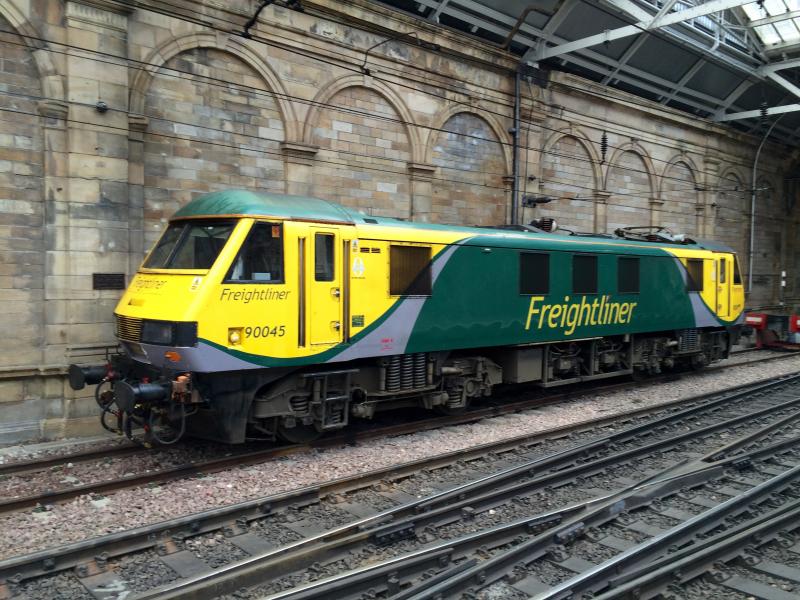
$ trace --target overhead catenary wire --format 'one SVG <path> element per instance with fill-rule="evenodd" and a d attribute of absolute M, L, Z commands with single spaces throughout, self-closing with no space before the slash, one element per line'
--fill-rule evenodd
<path fill-rule="evenodd" d="M 226 30 L 214 25 L 210 22 L 187 14 L 167 11 L 162 8 L 157 9 L 150 5 L 145 6 L 141 2 L 135 5 L 117 0 L 119 3 L 124 4 L 166 16 L 179 19 L 212 29 L 213 30 L 235 35 L 240 35 L 240 30 L 243 24 L 217 17 L 213 17 L 218 21 L 233 26 L 233 30 Z M 343 55 L 340 53 L 335 53 L 346 57 L 340 62 L 333 62 L 319 55 L 311 54 L 295 47 L 291 47 L 292 51 L 325 64 L 329 64 L 335 66 L 358 73 L 362 73 L 353 61 L 351 57 Z M 474 111 L 475 107 L 470 103 L 447 97 L 443 95 L 434 93 L 429 90 L 422 90 L 399 81 L 395 81 L 383 79 L 372 73 L 374 79 L 417 91 L 421 91 L 426 94 L 443 99 L 447 101 L 466 106 L 470 111 Z M 268 39 L 255 36 L 250 36 L 253 40 L 265 45 L 282 49 L 286 49 L 286 46 L 272 42 Z M 462 89 L 456 89 L 450 88 L 450 90 L 474 100 L 486 101 L 486 98 L 476 98 L 468 94 Z M 491 115 L 509 118 L 506 113 L 489 110 L 484 107 L 479 109 Z M 325 49 L 306 43 L 303 48 L 308 47 L 315 48 L 327 55 L 332 53 L 330 49 L 326 48 Z M 543 129 L 551 131 L 555 133 L 560 133 L 560 130 L 556 128 L 550 128 L 538 122 L 537 126 Z M 185 11 L 185 7 L 179 7 L 164 0 L 161 4 Z M 641 102 L 630 100 L 627 102 L 650 109 L 652 107 Z M 671 161 L 652 157 L 648 157 L 654 162 L 668 163 Z M 509 143 L 499 140 L 486 140 L 491 143 L 498 143 L 502 145 L 509 145 Z M 692 169 L 699 174 L 714 175 L 714 173 L 706 172 L 701 169 Z M 106 54 L 118 60 L 129 61 L 127 57 L 120 57 L 116 55 Z M 326 15 L 322 18 L 347 25 L 345 22 L 333 20 L 330 15 Z M 595 94 L 601 97 L 607 97 L 618 101 L 618 98 L 608 95 L 604 95 L 599 92 Z M 354 52 L 363 53 L 363 49 L 351 47 Z M 618 135 L 627 136 L 631 132 L 616 132 Z M 408 72 L 402 71 L 401 77 L 408 78 Z M 80 50 L 90 52 L 97 52 L 93 50 L 78 48 Z M 238 13 L 243 17 L 249 16 L 249 13 Z M 305 99 L 297 98 L 298 101 L 309 102 Z M 621 147 L 610 145 L 609 147 L 613 149 Z M 566 84 L 558 83 L 564 87 L 571 87 Z M 409 123 L 408 125 L 421 126 L 415 123 Z M 387 35 L 385 32 L 381 31 L 379 35 Z M 574 89 L 578 91 L 586 91 L 575 87 Z M 280 37 L 273 33 L 271 37 Z M 497 100 L 488 100 L 488 101 L 497 103 Z M 672 147 L 665 144 L 658 144 L 667 147 Z M 415 66 L 415 69 L 419 70 L 419 66 Z M 511 105 L 505 104 L 506 108 Z M 422 85 L 426 82 L 420 82 Z"/>
<path fill-rule="evenodd" d="M 263 148 L 244 146 L 240 144 L 228 144 L 209 140 L 195 139 L 155 132 L 150 132 L 149 135 L 161 138 L 183 141 L 190 141 L 207 145 L 271 155 L 282 157 L 281 153 L 267 150 Z M 90 122 L 67 118 L 67 122 L 97 127 L 101 129 L 108 129 L 128 132 L 126 128 L 109 125 L 100 125 Z M 494 186 L 473 182 L 444 179 L 440 179 L 441 181 L 486 187 L 506 191 L 505 187 Z M 0 112 L 8 112 L 41 118 L 42 116 L 33 112 L 0 107 Z M 364 163 L 363 167 L 369 170 L 399 175 L 406 175 L 403 171 L 380 169 Z M 652 207 L 648 210 L 659 213 L 685 216 L 685 212 Z M 345 163 L 339 163 L 322 159 L 314 159 L 318 162 L 351 169 L 354 165 Z M 564 200 L 591 203 L 592 199 L 563 197 Z M 593 188 L 571 184 L 556 183 L 566 185 L 582 190 L 592 191 Z M 759 217 L 765 219 L 783 222 L 786 220 L 767 217 Z M 634 208 L 640 208 L 635 206 L 619 204 L 615 204 L 615 206 Z M 627 195 L 639 197 L 638 193 Z"/>
<path fill-rule="evenodd" d="M 472 138 L 485 142 L 505 146 L 511 145 L 510 143 L 483 137 L 466 134 L 439 127 L 439 128 L 410 122 L 400 119 L 396 119 L 383 115 L 377 115 L 349 108 L 342 107 L 334 104 L 310 101 L 303 98 L 287 94 L 273 93 L 268 91 L 254 90 L 232 82 L 203 75 L 199 78 L 211 80 L 213 85 L 237 88 L 242 88 L 245 92 L 272 98 L 276 96 L 285 98 L 291 100 L 323 107 L 327 109 L 336 110 L 350 114 L 356 114 L 379 120 L 399 123 L 408 126 L 413 126 L 445 133 Z M 545 153 L 538 149 L 532 148 L 527 143 L 525 148 L 526 152 L 530 150 L 549 156 L 568 158 L 592 164 L 596 162 L 587 154 L 575 154 L 561 153 L 551 150 Z M 646 170 L 636 169 L 616 163 L 608 167 L 659 177 L 661 180 L 672 180 L 684 183 L 689 182 L 685 178 L 671 177 L 665 173 L 659 175 Z M 163 75 L 195 81 L 196 74 L 168 67 L 160 66 L 159 71 L 163 70 L 168 72 Z M 703 186 L 704 191 L 736 191 L 715 187 Z M 213 129 L 208 127 L 191 123 L 171 120 L 173 123 Z M 0 94 L 25 96 L 27 95 L 4 91 L 0 91 Z M 683 202 L 672 198 L 673 202 L 695 206 L 694 202 Z M 474 172 L 468 169 L 459 169 L 452 167 L 439 167 L 452 170 L 461 170 L 467 172 Z M 504 173 L 483 172 L 487 175 L 505 176 Z M 144 66 L 158 66 L 140 61 L 132 61 Z M 697 191 L 698 185 L 696 181 L 693 188 L 688 188 L 684 191 Z M 173 74 L 177 72 L 183 75 L 190 75 L 193 79 L 189 79 Z M 382 160 L 401 162 L 408 162 L 395 159 L 387 158 L 383 157 Z M 80 104 L 86 106 L 94 106 L 88 104 L 75 101 L 71 101 L 70 104 Z M 626 194 L 618 191 L 615 195 L 624 195 L 637 196 L 641 194 Z M 114 110 L 127 113 L 127 111 L 111 107 L 109 110 Z M 151 115 L 143 115 L 155 120 L 159 118 Z M 349 152 L 341 150 L 336 151 L 342 154 L 350 154 Z M 40 97 L 36 97 L 36 99 L 43 100 L 47 100 L 50 98 Z M 77 48 L 91 53 L 96 51 Z M 497 187 L 497 189 L 505 189 L 498 186 L 484 186 L 487 187 Z M 691 169 L 692 172 L 703 173 L 695 169 Z M 528 128 L 530 128 L 531 121 L 527 121 Z M 0 30 L 0 33 L 11 33 L 9 32 Z M 467 183 L 474 184 L 474 182 L 461 181 Z M 237 134 L 248 136 L 248 134 L 241 133 Z M 265 138 L 259 137 L 258 139 L 270 140 Z M 281 142 L 283 140 L 272 140 L 273 141 Z M 682 190 L 670 190 L 673 192 Z M 117 66 L 118 63 L 111 62 Z M 59 52 L 51 49 L 52 52 Z M 657 190 L 650 190 L 655 193 Z M 119 58 L 121 60 L 131 60 Z M 57 44 L 60 42 L 52 42 Z"/>
<path fill-rule="evenodd" d="M 486 98 L 475 98 L 475 96 L 470 96 L 460 87 L 453 88 L 451 87 L 449 91 L 466 96 L 471 99 L 477 99 L 497 103 L 501 103 L 500 101 Z M 384 30 L 368 29 L 368 24 L 361 22 L 357 26 L 363 29 L 367 29 L 370 33 L 374 33 L 378 35 L 388 36 L 389 34 Z M 321 16 L 326 20 L 346 26 L 351 26 L 353 25 L 339 19 L 336 19 L 326 12 Z M 625 102 L 644 108 L 652 108 L 652 104 L 647 104 L 643 101 L 637 101 L 631 97 Z M 415 65 L 415 70 L 424 71 L 428 74 L 443 77 L 448 77 L 447 75 L 429 70 L 430 69 L 424 69 L 418 65 Z M 615 101 L 619 101 L 618 97 L 593 90 L 591 94 L 601 97 L 607 98 Z M 581 92 L 586 92 L 585 89 L 570 85 L 563 82 L 556 82 L 559 86 Z M 224 23 L 235 27 L 240 25 L 233 21 L 215 17 L 215 19 Z M 314 48 L 326 53 L 330 55 L 330 50 L 321 48 L 312 44 L 304 44 L 304 46 Z M 407 71 L 394 68 L 395 73 L 404 78 L 408 78 Z M 457 100 L 434 94 L 428 92 L 424 92 L 431 95 L 455 102 L 463 103 Z M 470 60 L 471 57 L 449 52 L 453 55 L 462 60 Z M 508 118 L 508 114 L 490 111 L 487 109 L 483 108 L 486 112 Z M 429 52 L 445 55 L 445 49 L 434 50 L 426 48 Z M 389 81 L 385 79 L 381 81 L 405 87 L 410 87 L 400 82 Z M 269 46 L 276 46 L 276 44 L 271 44 L 269 40 L 259 38 L 259 42 Z M 177 9 L 183 9 L 183 7 L 179 7 L 164 0 L 160 4 L 165 4 Z M 510 76 L 514 72 L 509 69 L 496 69 Z M 612 131 L 618 135 L 627 136 L 630 132 Z M 235 13 L 231 10 L 225 11 L 244 17 L 250 13 Z M 561 107 L 570 112 L 577 114 L 583 114 L 567 107 Z M 507 102 L 502 104 L 510 110 L 514 104 Z M 649 140 L 649 143 L 654 143 L 666 147 L 673 148 L 671 146 Z M 670 161 L 650 157 L 655 162 L 668 162 Z M 355 52 L 363 52 L 362 49 L 349 46 Z M 283 37 L 278 34 L 271 32 L 271 37 Z M 152 6 L 148 5 L 148 10 L 157 12 Z M 746 167 L 745 162 L 740 162 L 737 166 Z M 608 14 L 614 16 L 609 10 L 602 9 Z M 652 35 L 652 31 L 642 30 L 646 33 Z M 677 47 L 674 41 L 668 40 L 673 45 Z M 419 82 L 424 86 L 429 82 Z M 697 171 L 706 174 L 712 174 L 699 170 Z M 609 145 L 609 148 L 613 149 L 617 147 Z M 284 36 L 282 39 L 292 41 Z M 344 45 L 341 41 L 336 43 Z M 555 132 L 559 130 L 554 129 L 550 129 Z M 484 64 L 484 68 L 489 68 Z M 352 2 L 346 2 L 352 5 Z M 345 56 L 340 53 L 339 56 Z M 187 15 L 183 15 L 185 19 Z"/>

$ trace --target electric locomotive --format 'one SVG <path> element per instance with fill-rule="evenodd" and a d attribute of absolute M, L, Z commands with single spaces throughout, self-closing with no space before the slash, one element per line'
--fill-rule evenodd
<path fill-rule="evenodd" d="M 683 239 L 652 231 L 618 230 L 616 235 L 565 235 L 535 230 L 447 226 L 375 217 L 321 199 L 235 190 L 202 195 L 179 210 L 138 270 L 115 310 L 116 332 L 122 351 L 105 365 L 70 366 L 70 384 L 76 390 L 95 383 L 105 424 L 130 432 L 137 423 L 150 431 L 170 423 L 174 440 L 184 433 L 231 443 L 254 439 L 308 441 L 326 431 L 346 427 L 350 418 L 370 418 L 379 410 L 409 405 L 457 413 L 500 383 L 534 382 L 546 387 L 626 375 L 646 374 L 680 366 L 696 368 L 728 356 L 742 319 L 744 295 L 737 259 L 730 249 L 711 242 Z"/>

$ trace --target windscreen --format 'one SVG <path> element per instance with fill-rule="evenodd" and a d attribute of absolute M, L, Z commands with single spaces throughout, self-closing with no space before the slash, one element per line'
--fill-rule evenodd
<path fill-rule="evenodd" d="M 237 222 L 231 221 L 196 221 L 170 224 L 144 264 L 143 268 L 162 269 L 210 269 L 229 237 Z"/>

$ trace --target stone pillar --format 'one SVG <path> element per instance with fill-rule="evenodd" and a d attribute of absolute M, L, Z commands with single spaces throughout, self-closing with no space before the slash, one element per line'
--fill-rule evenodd
<path fill-rule="evenodd" d="M 703 222 L 704 226 L 702 229 L 698 228 L 698 234 L 704 238 L 715 239 L 716 230 L 716 221 L 718 208 L 719 180 L 721 161 L 719 157 L 713 154 L 709 154 L 704 157 L 704 173 L 705 171 L 703 190 L 700 197 L 704 208 L 703 213 Z"/>
<path fill-rule="evenodd" d="M 280 147 L 284 158 L 285 190 L 286 194 L 305 195 L 313 195 L 313 174 L 312 170 L 315 156 L 319 149 L 318 146 L 295 142 L 282 142 Z"/>
<path fill-rule="evenodd" d="M 607 206 L 608 200 L 612 194 L 610 192 L 602 190 L 595 190 L 593 194 L 594 198 L 594 207 L 593 232 L 598 233 L 607 233 Z"/>
<path fill-rule="evenodd" d="M 65 341 L 58 333 L 68 322 L 67 312 L 68 298 L 64 284 L 68 280 L 70 266 L 64 259 L 64 254 L 69 248 L 68 232 L 69 214 L 67 199 L 69 186 L 68 179 L 68 137 L 67 120 L 70 106 L 63 102 L 47 100 L 39 102 L 38 109 L 42 117 L 44 141 L 44 166 L 43 183 L 45 204 L 44 208 L 45 272 L 43 329 L 43 365 L 62 365 L 65 361 Z"/>
<path fill-rule="evenodd" d="M 149 119 L 142 115 L 129 114 L 128 119 L 129 126 L 128 145 L 128 186 L 129 208 L 128 214 L 129 230 L 129 260 L 127 274 L 128 282 L 138 268 L 145 254 L 150 249 L 144 247 L 144 139 L 146 130 L 149 124 Z"/>
<path fill-rule="evenodd" d="M 432 212 L 432 178 L 437 168 L 434 164 L 408 162 L 407 167 L 410 181 L 411 197 L 409 216 L 410 220 L 421 222 L 429 222 Z"/>
<path fill-rule="evenodd" d="M 514 179 L 513 175 L 507 175 L 502 177 L 503 185 L 504 183 L 505 194 L 508 199 L 506 203 L 507 209 L 506 211 L 505 224 L 511 224 L 511 205 L 514 200 L 513 195 L 513 187 Z M 527 218 L 533 219 L 535 217 L 525 216 L 525 210 L 522 206 L 521 199 L 518 199 L 520 203 L 518 215 L 520 225 L 521 224 L 527 224 Z"/>
<path fill-rule="evenodd" d="M 64 3 L 68 50 L 65 67 L 66 87 L 70 104 L 68 171 L 69 185 L 65 205 L 64 239 L 67 243 L 61 258 L 63 276 L 58 278 L 57 292 L 67 301 L 67 324 L 51 334 L 50 343 L 68 344 L 67 361 L 71 360 L 70 350 L 87 361 L 104 355 L 104 347 L 116 343 L 113 336 L 113 310 L 123 290 L 94 286 L 94 275 L 127 275 L 129 261 L 128 184 L 128 94 L 127 37 L 128 15 L 132 9 L 104 0 L 70 0 Z M 121 57 L 116 61 L 97 52 Z"/>
<path fill-rule="evenodd" d="M 653 227 L 657 226 L 662 220 L 660 212 L 664 204 L 664 201 L 657 197 L 651 197 L 649 200 L 649 217 L 650 215 L 649 222 L 650 226 Z"/>

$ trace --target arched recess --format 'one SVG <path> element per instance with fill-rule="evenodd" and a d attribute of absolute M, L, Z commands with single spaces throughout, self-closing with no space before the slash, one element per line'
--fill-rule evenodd
<path fill-rule="evenodd" d="M 0 279 L 0 310 L 4 316 L 2 338 L 0 342 L 0 367 L 40 365 L 45 339 L 45 320 L 46 224 L 44 132 L 39 114 L 40 98 L 47 95 L 46 72 L 41 71 L 42 53 L 29 43 L 26 37 L 15 32 L 32 35 L 32 29 L 11 2 L 0 4 L 0 62 L 0 73 L 3 83 L 13 87 L 14 95 L 0 94 L 0 109 L 7 108 L 14 110 L 13 118 L 0 119 L 0 244 L 2 248 L 2 275 Z"/>
<path fill-rule="evenodd" d="M 280 79 L 274 71 L 248 43 L 233 37 L 222 38 L 214 34 L 206 33 L 193 33 L 172 38 L 153 50 L 141 63 L 146 66 L 136 71 L 130 90 L 130 112 L 134 114 L 144 114 L 147 93 L 151 87 L 153 78 L 164 66 L 170 60 L 182 53 L 196 49 L 205 48 L 215 49 L 229 54 L 243 62 L 250 68 L 255 71 L 267 86 L 267 90 L 273 94 L 283 122 L 286 134 L 286 140 L 295 141 L 300 132 L 294 108 Z"/>
<path fill-rule="evenodd" d="M 451 104 L 437 114 L 434 119 L 431 127 L 427 132 L 427 141 L 425 149 L 423 162 L 431 163 L 434 144 L 442 130 L 447 131 L 446 123 L 459 114 L 470 114 L 486 123 L 491 130 L 495 139 L 498 143 L 498 150 L 504 157 L 504 173 L 509 176 L 512 172 L 512 146 L 513 142 L 507 131 L 493 115 L 469 109 L 457 104 Z"/>
<path fill-rule="evenodd" d="M 580 231 L 593 231 L 595 227 L 595 218 L 594 193 L 602 182 L 600 159 L 591 141 L 579 128 L 572 127 L 556 131 L 544 144 L 539 165 L 538 179 L 541 194 L 559 198 L 558 201 L 542 205 L 536 209 L 535 215 L 553 217 L 561 224 Z"/>
<path fill-rule="evenodd" d="M 63 78 L 58 72 L 43 37 L 38 31 L 28 20 L 21 9 L 17 7 L 15 0 L 6 0 L 0 3 L 0 14 L 12 27 L 3 29 L 19 32 L 19 36 L 28 48 L 35 62 L 41 84 L 41 95 L 50 100 L 63 101 L 65 88 Z"/>
<path fill-rule="evenodd" d="M 780 281 L 780 271 L 786 268 L 781 262 L 783 256 L 782 247 L 784 241 L 786 213 L 783 204 L 782 191 L 776 180 L 765 174 L 757 177 L 755 188 L 756 193 L 754 233 L 753 280 L 753 288 L 748 298 L 748 303 L 759 303 L 764 304 L 778 301 Z M 748 201 L 747 210 L 748 223 L 750 219 L 750 205 Z M 746 253 L 749 254 L 749 244 Z M 746 272 L 747 267 L 743 266 Z"/>
<path fill-rule="evenodd" d="M 280 145 L 287 138 L 283 116 L 288 109 L 275 94 L 263 77 L 263 64 L 260 69 L 252 65 L 252 56 L 238 56 L 233 51 L 248 50 L 244 45 L 216 44 L 216 37 L 196 36 L 161 49 L 169 58 L 157 70 L 138 80 L 132 97 L 138 100 L 132 108 L 147 119 L 141 152 L 130 151 L 132 156 L 142 155 L 143 251 L 147 250 L 159 236 L 169 216 L 197 195 L 221 189 L 244 188 L 283 193 L 285 184 L 284 163 Z M 218 85 L 214 81 L 228 81 L 233 85 Z"/>
<path fill-rule="evenodd" d="M 351 85 L 336 85 L 327 87 L 317 98 L 306 123 L 305 143 L 319 148 L 315 158 L 312 178 L 314 194 L 380 216 L 407 218 L 412 214 L 412 190 L 408 167 L 414 156 L 413 127 L 408 125 L 408 112 L 380 85 L 363 86 L 357 83 L 361 78 L 349 78 Z"/>
<path fill-rule="evenodd" d="M 604 188 L 609 194 L 607 212 L 607 231 L 612 231 L 622 227 L 650 225 L 650 203 L 655 193 L 657 183 L 652 161 L 645 149 L 635 142 L 629 142 L 617 148 L 612 156 L 607 169 Z"/>
<path fill-rule="evenodd" d="M 699 213 L 700 199 L 697 182 L 698 168 L 688 155 L 678 155 L 668 162 L 662 174 L 660 183 L 659 198 L 662 203 L 654 217 L 654 223 L 668 228 L 674 233 L 695 236 L 700 233 Z"/>
<path fill-rule="evenodd" d="M 750 192 L 746 177 L 739 169 L 729 167 L 721 173 L 718 180 L 715 196 L 716 205 L 714 230 L 716 239 L 734 249 L 739 254 L 741 262 L 747 250 L 747 243 L 750 227 L 748 213 L 749 215 Z"/>
<path fill-rule="evenodd" d="M 508 172 L 509 162 L 495 128 L 480 114 L 461 110 L 454 113 L 435 130 L 431 130 L 425 161 L 438 167 L 438 176 L 432 183 L 432 211 L 435 221 L 450 223 L 478 225 L 496 225 L 505 223 L 509 205 L 504 179 Z"/>
<path fill-rule="evenodd" d="M 330 109 L 331 101 L 336 95 L 349 88 L 365 88 L 384 98 L 396 115 L 396 118 L 405 129 L 410 145 L 410 160 L 414 162 L 421 162 L 420 156 L 421 142 L 415 119 L 402 98 L 390 87 L 384 83 L 363 75 L 350 75 L 333 80 L 320 90 L 314 98 L 306 118 L 303 130 L 303 142 L 307 144 L 313 144 L 316 136 L 315 129 L 318 125 L 323 112 Z M 365 112 L 354 107 L 354 112 Z"/>

